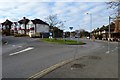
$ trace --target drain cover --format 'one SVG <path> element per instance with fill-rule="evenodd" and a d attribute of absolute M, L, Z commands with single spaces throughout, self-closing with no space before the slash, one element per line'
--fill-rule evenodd
<path fill-rule="evenodd" d="M 82 68 L 86 66 L 83 64 L 74 64 L 70 67 L 73 68 Z"/>

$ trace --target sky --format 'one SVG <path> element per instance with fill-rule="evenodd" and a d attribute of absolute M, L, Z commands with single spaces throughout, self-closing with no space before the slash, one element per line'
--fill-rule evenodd
<path fill-rule="evenodd" d="M 23 0 L 18 1 L 16 0 L 12 0 L 11 2 L 6 0 L 2 1 L 0 1 L 0 23 L 4 22 L 7 18 L 8 19 L 12 21 L 17 21 L 25 17 L 32 20 L 33 19 L 37 18 L 43 20 L 44 22 L 47 16 L 57 14 L 59 20 L 64 21 L 64 23 L 65 27 L 61 27 L 61 29 L 64 29 L 66 31 L 70 31 L 69 27 L 73 27 L 73 30 L 84 29 L 88 31 L 91 31 L 90 23 L 90 13 L 92 16 L 92 30 L 96 28 L 101 27 L 108 24 L 108 18 L 109 16 L 113 16 L 114 10 L 112 9 L 108 9 L 108 5 L 104 1 L 94 1 L 96 0 L 91 1 L 89 0 L 81 1 L 75 0 L 77 1 L 71 0 L 57 0 L 59 1 L 51 0 L 40 0 L 42 1 L 34 0 L 35 1 Z M 89 14 L 87 14 L 88 12 Z"/>

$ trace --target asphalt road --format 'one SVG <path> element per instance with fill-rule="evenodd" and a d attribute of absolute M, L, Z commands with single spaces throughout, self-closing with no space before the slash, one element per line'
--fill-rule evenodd
<path fill-rule="evenodd" d="M 28 38 L 29 37 L 20 38 L 22 37 L 18 38 L 13 37 L 9 36 L 11 37 L 2 37 L 8 41 L 8 44 L 2 46 L 2 77 L 5 78 L 27 78 L 42 70 L 47 68 L 55 64 L 68 59 L 75 57 L 85 56 L 86 55 L 99 54 L 100 51 L 105 52 L 107 52 L 108 46 L 107 42 L 99 41 L 93 42 L 90 40 L 82 39 L 80 39 L 88 44 L 84 45 L 78 45 L 80 46 L 72 45 L 65 45 L 51 44 L 42 42 L 36 39 Z M 114 50 L 119 45 L 116 43 L 110 43 L 110 50 Z"/>
<path fill-rule="evenodd" d="M 103 80 L 103 79 L 108 80 L 118 80 L 118 75 L 119 77 L 118 70 L 118 47 L 114 46 L 117 44 L 113 43 L 110 43 L 111 47 L 110 48 L 110 53 L 107 53 L 107 48 L 106 50 L 105 46 L 101 46 L 100 49 L 99 49 L 92 51 L 91 50 L 92 55 L 90 54 L 85 56 L 81 56 L 81 57 L 67 64 L 62 66 L 63 67 L 60 67 L 49 73 L 41 77 L 44 78 L 77 78 L 81 79 L 86 78 L 89 80 L 90 79 L 94 80 L 95 78 Z"/>

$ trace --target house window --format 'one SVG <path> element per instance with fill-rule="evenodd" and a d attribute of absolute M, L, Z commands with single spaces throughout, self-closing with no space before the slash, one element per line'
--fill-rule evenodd
<path fill-rule="evenodd" d="M 23 24 L 21 24 L 21 28 L 24 29 L 25 25 Z"/>
<path fill-rule="evenodd" d="M 33 24 L 30 24 L 30 27 L 33 27 Z"/>

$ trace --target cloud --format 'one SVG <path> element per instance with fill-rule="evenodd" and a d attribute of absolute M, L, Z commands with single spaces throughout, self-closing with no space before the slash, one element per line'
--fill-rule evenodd
<path fill-rule="evenodd" d="M 1 1 L 0 2 L 108 2 L 112 0 L 3 0 Z M 115 0 L 117 1 L 119 0 Z"/>
<path fill-rule="evenodd" d="M 1 14 L 0 18 L 0 22 L 4 22 L 6 18 L 7 19 L 10 19 L 12 21 L 17 21 L 21 19 L 25 16 L 26 17 L 30 19 L 33 19 L 38 18 L 44 20 L 45 20 L 46 17 L 52 14 L 58 14 L 58 18 L 63 21 L 66 21 L 65 26 L 66 26 L 65 29 L 68 30 L 69 30 L 69 27 L 72 26 L 74 27 L 74 30 L 79 29 L 78 24 L 83 29 L 90 30 L 89 25 L 90 27 L 90 16 L 86 14 L 87 12 L 92 13 L 93 17 L 93 28 L 99 27 L 103 25 L 108 23 L 107 17 L 109 16 L 112 11 L 113 10 L 107 10 L 106 8 L 106 4 L 102 2 L 30 2 L 32 1 L 25 2 L 21 2 L 18 1 L 14 2 L 0 2 L 0 14 Z M 36 1 L 38 0 L 34 0 Z"/>

